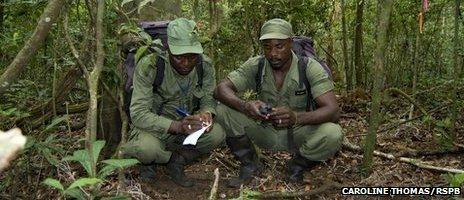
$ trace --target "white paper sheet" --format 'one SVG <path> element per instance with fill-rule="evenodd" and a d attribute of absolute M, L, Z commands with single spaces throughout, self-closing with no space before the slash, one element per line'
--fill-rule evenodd
<path fill-rule="evenodd" d="M 205 126 L 199 130 L 193 133 L 186 137 L 184 141 L 183 140 L 183 145 L 196 145 L 197 141 L 199 138 L 211 125 L 206 125 L 208 126 Z"/>

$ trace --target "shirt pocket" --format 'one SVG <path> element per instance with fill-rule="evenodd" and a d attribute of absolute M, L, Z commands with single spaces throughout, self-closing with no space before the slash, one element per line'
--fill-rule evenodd
<path fill-rule="evenodd" d="M 298 88 L 292 91 L 290 95 L 289 93 L 289 107 L 296 111 L 302 111 L 306 110 L 308 92 L 304 87 L 302 88 Z"/>

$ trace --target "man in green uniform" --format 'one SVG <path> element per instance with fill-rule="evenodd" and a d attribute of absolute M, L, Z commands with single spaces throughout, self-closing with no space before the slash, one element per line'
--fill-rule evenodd
<path fill-rule="evenodd" d="M 154 179 L 154 164 L 165 164 L 172 180 L 179 185 L 186 187 L 192 186 L 193 182 L 185 177 L 184 166 L 191 163 L 202 154 L 207 154 L 224 140 L 225 134 L 221 126 L 214 121 L 216 102 L 212 96 L 215 85 L 215 72 L 210 59 L 203 55 L 203 50 L 195 30 L 196 23 L 183 17 L 170 22 L 167 29 L 169 50 L 164 53 L 155 53 L 145 56 L 138 62 L 134 73 L 133 86 L 133 91 L 130 108 L 130 113 L 133 126 L 131 133 L 131 139 L 122 150 L 126 156 L 137 158 L 143 165 L 141 169 L 141 176 L 145 179 Z M 174 145 L 183 141 L 186 136 L 202 128 L 206 124 L 212 124 L 200 138 L 195 146 Z M 165 65 L 163 82 L 154 90 L 153 86 L 157 71 L 157 59 L 162 59 Z M 199 62 L 203 62 L 203 80 L 201 88 L 197 81 L 199 77 L 197 73 Z M 182 116 L 177 110 L 185 111 L 187 116 Z M 195 110 L 195 100 L 198 104 L 199 109 Z"/>
<path fill-rule="evenodd" d="M 311 93 L 317 104 L 317 109 L 307 111 L 306 107 L 309 100 L 304 84 L 300 84 L 298 66 L 298 57 L 292 50 L 292 25 L 286 21 L 281 19 L 273 19 L 263 23 L 260 40 L 264 51 L 264 72 L 262 79 L 261 91 L 258 95 L 258 100 L 245 101 L 236 94 L 248 90 L 254 90 L 257 84 L 255 79 L 258 69 L 258 64 L 263 56 L 254 57 L 245 62 L 241 67 L 230 73 L 226 79 L 219 83 L 215 91 L 216 98 L 222 103 L 217 109 L 219 122 L 227 132 L 226 142 L 234 155 L 241 163 L 240 176 L 230 180 L 228 184 L 232 187 L 238 187 L 242 184 L 247 182 L 260 171 L 261 165 L 257 157 L 252 141 L 258 146 L 266 149 L 277 150 L 285 150 L 293 153 L 293 157 L 288 166 L 289 175 L 288 179 L 292 182 L 302 182 L 304 170 L 312 168 L 318 163 L 332 157 L 340 148 L 342 141 L 342 131 L 340 126 L 336 123 L 339 118 L 339 109 L 333 90 L 333 83 L 326 72 L 318 62 L 313 59 L 309 58 L 306 73 L 311 89 Z M 269 114 L 260 111 L 266 103 L 273 107 Z"/>

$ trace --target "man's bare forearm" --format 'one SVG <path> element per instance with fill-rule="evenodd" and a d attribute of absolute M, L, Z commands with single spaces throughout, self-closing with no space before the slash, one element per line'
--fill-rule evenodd
<path fill-rule="evenodd" d="M 221 102 L 222 103 L 232 108 L 241 112 L 243 112 L 246 102 L 238 97 L 236 94 L 236 92 L 232 83 L 230 80 L 226 79 L 225 80 L 218 84 L 218 85 L 215 91 L 215 98 Z"/>
<path fill-rule="evenodd" d="M 338 121 L 339 111 L 338 107 L 336 108 L 327 107 L 323 107 L 309 112 L 300 112 L 296 113 L 297 115 L 297 124 L 300 125 L 315 125 L 327 122 L 332 122 L 337 123 Z"/>

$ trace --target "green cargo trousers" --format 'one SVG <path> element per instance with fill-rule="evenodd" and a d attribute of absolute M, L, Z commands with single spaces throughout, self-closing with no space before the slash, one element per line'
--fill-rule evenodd
<path fill-rule="evenodd" d="M 175 135 L 167 133 L 153 133 L 144 131 L 134 127 L 131 132 L 131 140 L 125 144 L 122 149 L 124 157 L 130 157 L 138 159 L 142 164 L 161 163 L 167 163 L 171 157 L 172 151 L 171 153 L 172 148 L 168 148 L 166 147 L 181 146 L 186 135 Z M 202 135 L 194 148 L 203 154 L 208 153 L 215 148 L 220 145 L 225 138 L 225 133 L 222 127 L 216 122 L 211 130 L 211 131 Z"/>
<path fill-rule="evenodd" d="M 242 113 L 222 104 L 221 104 L 216 108 L 217 114 L 217 120 L 227 131 L 227 137 L 237 137 L 245 134 L 260 148 L 279 151 L 289 151 L 288 146 L 287 129 L 277 129 L 271 124 L 267 124 L 259 122 L 248 117 Z M 333 156 L 341 147 L 343 137 L 341 128 L 338 124 L 332 123 L 325 123 L 318 125 L 308 125 L 295 127 L 293 131 L 294 139 L 294 143 L 301 155 L 306 158 L 313 161 L 324 161 Z"/>

